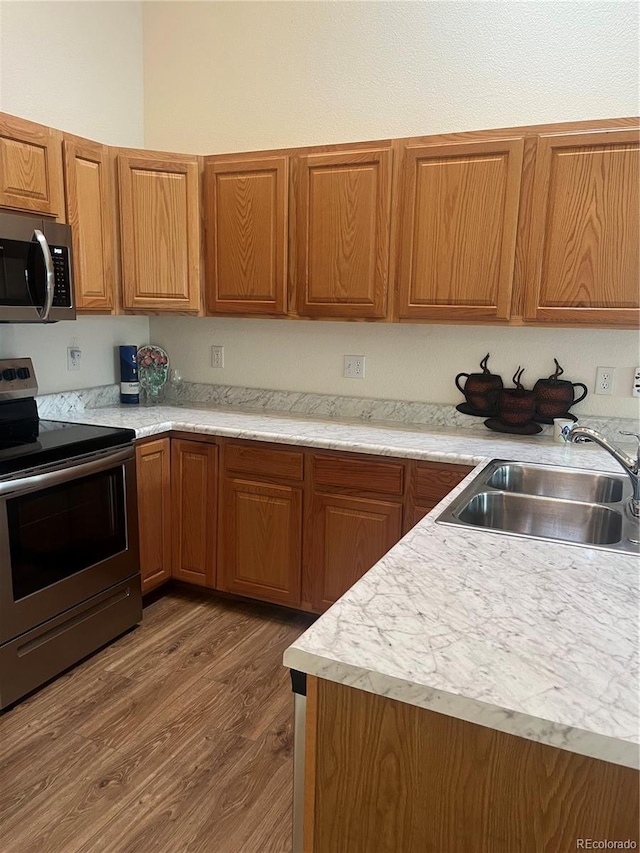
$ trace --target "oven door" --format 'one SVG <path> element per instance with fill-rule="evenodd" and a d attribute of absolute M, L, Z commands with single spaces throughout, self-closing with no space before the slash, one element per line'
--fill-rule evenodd
<path fill-rule="evenodd" d="M 27 476 L 0 481 L 0 643 L 12 639 L 104 590 L 139 573 L 137 514 L 134 451 L 132 447 L 115 451 L 111 450 L 35 472 Z"/>

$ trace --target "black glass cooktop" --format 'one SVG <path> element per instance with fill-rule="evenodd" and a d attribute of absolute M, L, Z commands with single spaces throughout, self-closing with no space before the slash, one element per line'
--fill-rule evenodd
<path fill-rule="evenodd" d="M 136 434 L 133 430 L 64 422 L 41 420 L 31 417 L 0 423 L 0 477 L 44 465 L 48 465 L 78 456 L 128 444 L 134 440 Z"/>

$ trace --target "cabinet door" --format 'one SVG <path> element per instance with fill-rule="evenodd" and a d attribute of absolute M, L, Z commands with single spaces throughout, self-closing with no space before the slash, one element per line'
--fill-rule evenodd
<path fill-rule="evenodd" d="M 476 142 L 409 146 L 404 149 L 400 218 L 397 315 L 401 318 L 438 320 L 443 321 L 508 319 L 510 314 L 524 142 L 522 138 Z"/>
<path fill-rule="evenodd" d="M 421 462 L 412 462 L 411 467 L 411 476 L 409 492 L 406 500 L 403 531 L 405 533 L 418 523 L 427 514 L 473 470 L 471 467 L 441 463 Z"/>
<path fill-rule="evenodd" d="M 175 311 L 197 312 L 200 306 L 200 257 L 199 171 L 197 158 L 175 156 L 170 159 L 119 154 L 118 159 L 120 194 L 120 219 L 122 250 L 122 279 L 124 308 L 131 310 Z"/>
<path fill-rule="evenodd" d="M 300 603 L 302 516 L 302 489 L 296 487 L 225 477 L 223 490 L 221 520 L 222 553 L 221 564 L 222 588 L 228 591 L 272 602 L 296 606 Z"/>
<path fill-rule="evenodd" d="M 64 219 L 64 196 L 63 192 L 61 136 L 58 132 L 50 128 L 4 114 L 0 114 L 0 206 L 41 213 Z"/>
<path fill-rule="evenodd" d="M 368 498 L 362 498 L 324 493 L 316 493 L 313 500 L 306 553 L 310 568 L 305 576 L 310 578 L 313 589 L 310 596 L 315 610 L 324 610 L 337 600 L 389 550 L 402 536 L 402 504 Z"/>
<path fill-rule="evenodd" d="M 545 322 L 637 325 L 640 315 L 640 240 L 640 151 L 638 130 L 615 130 L 588 133 L 543 135 L 539 140 L 537 152 L 531 239 L 531 276 L 526 293 L 526 318 Z"/>
<path fill-rule="evenodd" d="M 372 150 L 310 155 L 296 161 L 296 212 L 293 239 L 296 256 L 295 286 L 298 314 L 313 317 L 380 318 L 386 317 L 389 261 L 391 183 L 391 149 Z"/>
<path fill-rule="evenodd" d="M 64 139 L 65 181 L 67 220 L 72 229 L 75 298 L 77 310 L 101 312 L 112 312 L 115 307 L 114 292 L 115 270 L 114 243 L 113 192 L 109 151 L 107 147 L 88 141 Z"/>
<path fill-rule="evenodd" d="M 169 439 L 159 439 L 136 446 L 136 463 L 142 592 L 145 593 L 167 580 L 171 577 L 171 523 L 170 444 Z"/>
<path fill-rule="evenodd" d="M 208 275 L 207 308 L 209 312 L 286 315 L 288 199 L 288 157 L 235 161 L 210 161 L 205 165 L 207 254 Z"/>
<path fill-rule="evenodd" d="M 215 584 L 217 529 L 217 447 L 209 443 L 173 439 L 172 444 L 172 491 L 174 511 L 173 520 L 173 560 L 172 571 L 173 577 L 199 585 L 214 588 Z"/>

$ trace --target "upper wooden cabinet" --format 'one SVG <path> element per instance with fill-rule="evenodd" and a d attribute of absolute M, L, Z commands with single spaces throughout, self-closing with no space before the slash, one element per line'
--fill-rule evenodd
<path fill-rule="evenodd" d="M 397 314 L 400 318 L 451 321 L 507 320 L 510 316 L 513 273 L 524 143 L 522 138 L 407 146 L 402 155 Z"/>
<path fill-rule="evenodd" d="M 75 300 L 77 309 L 96 312 L 112 312 L 115 307 L 115 235 L 112 163 L 108 148 L 99 144 L 75 138 L 64 138 L 65 185 L 67 218 L 72 230 Z"/>
<path fill-rule="evenodd" d="M 207 281 L 206 301 L 208 312 L 278 315 L 287 313 L 288 157 L 266 157 L 261 159 L 227 160 L 208 160 L 205 164 L 205 202 Z"/>
<path fill-rule="evenodd" d="M 123 307 L 128 310 L 196 312 L 200 309 L 200 232 L 199 167 L 197 158 L 178 155 L 154 155 L 149 152 L 131 153 L 118 154 L 120 198 L 120 226 L 121 230 Z"/>
<path fill-rule="evenodd" d="M 5 114 L 0 114 L 0 206 L 41 213 L 64 220 L 64 200 L 62 172 L 61 134 L 54 129 Z"/>
<path fill-rule="evenodd" d="M 640 255 L 639 246 L 640 224 L 640 161 L 639 130 L 618 130 L 542 135 L 538 140 L 530 250 L 531 280 L 526 284 L 525 319 L 561 323 L 601 323 L 609 325 L 637 325 L 640 315 Z"/>
<path fill-rule="evenodd" d="M 293 274 L 297 310 L 300 315 L 312 317 L 367 318 L 385 318 L 387 308 L 391 204 L 392 152 L 389 148 L 313 154 L 295 159 L 295 220 L 291 236 L 292 251 L 296 258 Z"/>

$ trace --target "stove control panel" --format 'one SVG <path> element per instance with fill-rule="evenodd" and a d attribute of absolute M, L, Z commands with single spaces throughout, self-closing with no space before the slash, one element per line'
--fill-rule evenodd
<path fill-rule="evenodd" d="M 0 401 L 24 398 L 36 397 L 38 387 L 32 362 L 30 358 L 10 359 L 0 360 Z"/>

